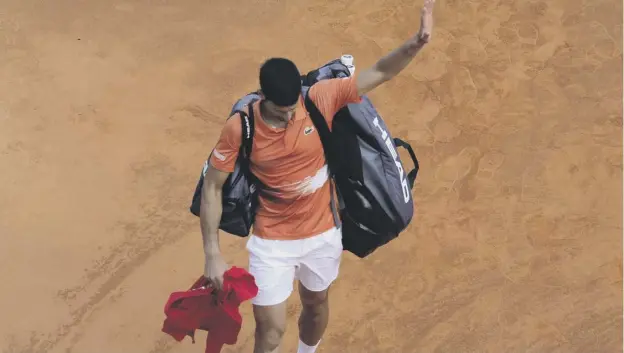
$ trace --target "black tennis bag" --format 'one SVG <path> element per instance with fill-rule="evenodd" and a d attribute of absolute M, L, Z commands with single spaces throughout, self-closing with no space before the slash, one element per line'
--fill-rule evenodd
<path fill-rule="evenodd" d="M 409 144 L 400 139 L 392 137 L 386 125 L 368 97 L 364 96 L 360 103 L 347 105 L 336 114 L 333 120 L 331 131 L 315 105 L 306 95 L 306 107 L 316 127 L 323 144 L 328 165 L 336 184 L 339 200 L 339 211 L 342 223 L 343 247 L 362 259 L 381 246 L 396 238 L 411 222 L 414 211 L 414 205 L 411 193 L 419 168 L 419 164 L 414 152 Z M 346 77 L 350 75 L 349 69 L 338 60 L 334 60 L 302 77 L 306 86 L 311 86 L 323 79 Z M 415 166 L 408 174 L 397 151 L 397 147 L 404 147 L 408 152 Z"/>
<path fill-rule="evenodd" d="M 257 188 L 260 183 L 251 173 L 249 165 L 249 157 L 252 151 L 254 131 L 254 120 L 253 109 L 248 109 L 249 115 L 243 110 L 245 106 L 251 107 L 251 104 L 261 98 L 257 92 L 252 92 L 239 99 L 233 106 L 230 115 L 230 119 L 240 117 L 243 134 L 241 146 L 234 170 L 227 179 L 222 190 L 222 214 L 219 229 L 231 234 L 241 237 L 245 237 L 249 235 L 254 222 L 258 200 L 258 192 Z M 190 208 L 190 212 L 199 218 L 201 205 L 201 194 L 205 175 L 210 157 L 205 162 L 194 192 Z"/>

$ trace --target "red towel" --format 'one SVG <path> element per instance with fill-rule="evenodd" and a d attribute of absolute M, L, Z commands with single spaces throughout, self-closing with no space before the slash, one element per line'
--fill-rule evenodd
<path fill-rule="evenodd" d="M 224 344 L 235 344 L 242 325 L 242 318 L 238 310 L 241 303 L 256 296 L 258 291 L 254 277 L 242 268 L 233 267 L 224 273 L 223 289 L 217 292 L 206 286 L 207 280 L 203 275 L 194 283 L 188 291 L 172 293 L 165 307 L 166 318 L 163 325 L 162 331 L 174 337 L 177 341 L 181 341 L 188 335 L 195 344 L 194 334 L 197 329 L 208 331 L 205 353 L 219 353 Z"/>

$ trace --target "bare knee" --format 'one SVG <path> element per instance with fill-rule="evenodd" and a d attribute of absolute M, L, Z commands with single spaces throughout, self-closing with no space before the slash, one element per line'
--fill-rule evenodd
<path fill-rule="evenodd" d="M 256 342 L 256 346 L 260 348 L 256 353 L 267 353 L 275 351 L 280 345 L 285 331 L 284 327 L 273 326 L 257 325 L 255 333 Z"/>
<path fill-rule="evenodd" d="M 254 314 L 256 323 L 255 336 L 255 348 L 254 353 L 268 353 L 273 352 L 279 347 L 286 328 L 286 319 L 285 304 L 284 307 L 254 307 Z"/>
<path fill-rule="evenodd" d="M 302 304 L 302 311 L 298 321 L 300 340 L 310 346 L 316 345 L 321 338 L 327 326 L 329 314 L 328 290 L 318 291 L 313 291 L 307 290 L 304 286 L 300 284 L 300 296 Z"/>

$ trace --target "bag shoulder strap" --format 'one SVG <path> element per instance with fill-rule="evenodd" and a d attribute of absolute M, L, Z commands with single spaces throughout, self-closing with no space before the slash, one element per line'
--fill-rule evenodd
<path fill-rule="evenodd" d="M 334 157 L 332 153 L 334 144 L 329 127 L 326 120 L 313 101 L 309 98 L 309 88 L 305 93 L 305 106 L 316 129 L 317 129 L 323 148 L 329 172 L 330 193 L 331 199 L 330 205 L 336 227 L 340 227 L 341 225 L 338 208 L 335 198 L 334 191 L 334 182 L 335 184 L 334 175 L 335 175 L 334 170 L 335 166 Z"/>
<path fill-rule="evenodd" d="M 257 101 L 253 100 L 248 106 L 249 114 L 243 110 L 238 110 L 237 112 L 240 116 L 242 133 L 241 137 L 241 151 L 243 154 L 244 160 L 248 162 L 252 152 L 253 147 L 254 129 L 255 125 L 253 104 Z"/>
<path fill-rule="evenodd" d="M 334 171 L 331 171 L 335 166 L 334 157 L 330 152 L 334 149 L 333 139 L 331 137 L 331 132 L 327 123 L 324 117 L 315 104 L 311 99 L 309 95 L 309 88 L 305 95 L 305 105 L 306 109 L 310 115 L 312 121 L 319 134 L 320 139 L 323 146 L 325 156 L 330 170 L 331 175 L 333 175 Z"/>

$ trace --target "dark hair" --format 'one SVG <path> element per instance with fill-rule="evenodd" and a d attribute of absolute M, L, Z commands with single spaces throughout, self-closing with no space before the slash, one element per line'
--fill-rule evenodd
<path fill-rule="evenodd" d="M 272 58 L 264 62 L 260 69 L 259 77 L 261 89 L 266 99 L 279 106 L 290 106 L 295 104 L 299 98 L 301 93 L 301 77 L 298 69 L 292 61 L 284 58 Z"/>

